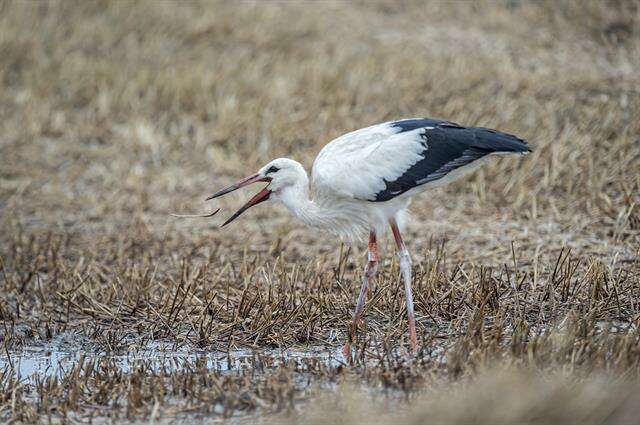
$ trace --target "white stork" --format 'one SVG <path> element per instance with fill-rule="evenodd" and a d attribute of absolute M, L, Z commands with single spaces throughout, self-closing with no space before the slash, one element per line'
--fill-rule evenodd
<path fill-rule="evenodd" d="M 531 151 L 526 141 L 512 135 L 481 127 L 466 127 L 447 121 L 424 118 L 386 122 L 351 132 L 332 141 L 321 150 L 314 163 L 312 173 L 313 197 L 310 192 L 308 175 L 301 164 L 291 159 L 281 158 L 269 162 L 256 173 L 210 196 L 207 201 L 255 182 L 268 182 L 267 186 L 260 191 L 222 225 L 228 224 L 250 207 L 267 200 L 281 202 L 297 217 L 309 226 L 350 239 L 358 239 L 369 233 L 368 262 L 364 270 L 363 281 L 355 309 L 354 318 L 345 347 L 345 357 L 350 353 L 349 343 L 353 338 L 362 313 L 367 292 L 378 266 L 377 236 L 390 226 L 397 246 L 400 270 L 404 281 L 411 348 L 414 353 L 417 349 L 417 343 L 411 282 L 411 259 L 400 232 L 411 197 L 429 188 L 449 183 L 478 167 L 489 156 L 495 154 L 525 154 Z"/>

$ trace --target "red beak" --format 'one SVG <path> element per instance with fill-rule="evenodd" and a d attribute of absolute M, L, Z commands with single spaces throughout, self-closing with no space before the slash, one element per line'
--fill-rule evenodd
<path fill-rule="evenodd" d="M 256 182 L 270 182 L 272 178 L 263 176 L 256 174 L 245 178 L 221 190 L 206 198 L 206 200 L 210 200 Z M 269 199 L 271 192 L 272 191 L 265 187 L 252 198 L 227 220 L 223 223 L 221 227 L 225 226 L 234 220 L 244 212 L 251 207 Z"/>

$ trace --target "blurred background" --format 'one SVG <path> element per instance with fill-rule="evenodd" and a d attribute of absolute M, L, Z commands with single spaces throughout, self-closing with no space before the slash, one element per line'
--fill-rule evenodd
<path fill-rule="evenodd" d="M 439 237 L 483 239 L 482 235 L 459 236 L 467 222 L 481 223 L 487 235 L 509 230 L 509 223 L 528 226 L 554 238 L 566 231 L 560 242 L 580 244 L 574 236 L 582 232 L 591 244 L 611 235 L 613 244 L 623 241 L 630 222 L 638 219 L 640 36 L 637 1 L 546 1 L 446 2 L 442 1 L 266 2 L 192 2 L 62 1 L 32 2 L 0 1 L 0 203 L 4 241 L 18 228 L 28 232 L 56 232 L 94 241 L 129 228 L 143 240 L 203 233 L 212 238 L 229 239 L 214 227 L 250 193 L 231 194 L 221 215 L 208 221 L 177 222 L 168 212 L 207 212 L 203 197 L 237 177 L 247 175 L 272 158 L 289 155 L 309 167 L 322 145 L 343 133 L 386 120 L 425 116 L 496 128 L 528 139 L 536 151 L 524 160 L 505 159 L 448 188 L 423 195 L 414 209 L 421 233 Z M 281 209 L 263 205 L 249 212 L 231 231 L 268 236 L 300 232 Z"/>

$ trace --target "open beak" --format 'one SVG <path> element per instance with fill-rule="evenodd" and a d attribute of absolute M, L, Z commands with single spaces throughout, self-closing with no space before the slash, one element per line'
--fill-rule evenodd
<path fill-rule="evenodd" d="M 206 200 L 210 200 L 256 182 L 270 182 L 272 178 L 262 176 L 258 174 L 255 174 L 239 181 L 221 190 L 206 198 Z M 221 227 L 225 226 L 237 218 L 245 211 L 251 207 L 269 199 L 271 192 L 267 187 L 265 187 L 253 197 L 235 213 L 227 220 L 223 223 Z"/>

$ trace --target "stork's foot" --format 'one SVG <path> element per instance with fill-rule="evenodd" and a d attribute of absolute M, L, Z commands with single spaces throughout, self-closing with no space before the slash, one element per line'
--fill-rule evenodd
<path fill-rule="evenodd" d="M 343 354 L 346 360 L 347 358 L 347 361 L 350 357 L 351 352 L 350 347 L 350 342 L 348 341 L 346 342 L 345 343 L 343 349 Z"/>
<path fill-rule="evenodd" d="M 413 355 L 417 354 L 418 350 L 417 335 L 416 336 L 415 323 L 412 316 L 409 321 L 409 334 L 410 338 L 411 352 Z"/>
<path fill-rule="evenodd" d="M 356 335 L 359 321 L 364 324 L 364 319 L 359 316 L 354 318 L 354 320 L 349 328 L 349 332 L 347 336 L 347 339 L 344 345 L 343 349 L 343 353 L 346 359 L 350 359 L 351 349 L 351 342 L 356 341 Z"/>

